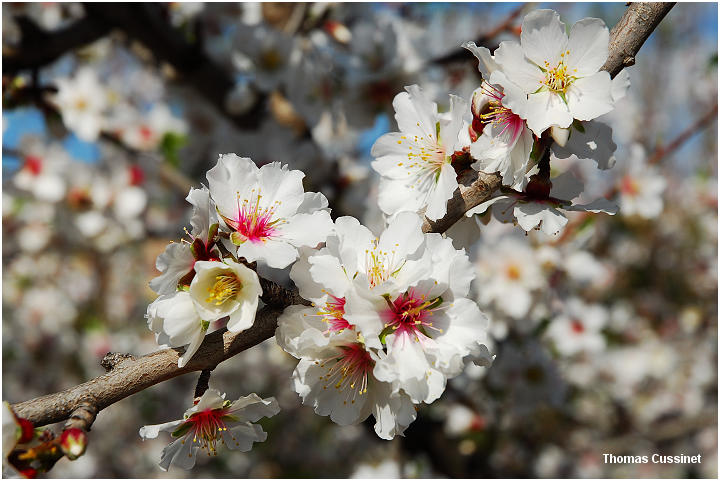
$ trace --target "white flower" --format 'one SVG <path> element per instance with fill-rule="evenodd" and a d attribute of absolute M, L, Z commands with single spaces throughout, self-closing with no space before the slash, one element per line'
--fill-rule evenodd
<path fill-rule="evenodd" d="M 187 346 L 183 354 L 178 361 L 178 367 L 184 367 L 200 346 L 208 330 L 210 323 L 202 319 L 189 292 L 185 291 L 177 291 L 173 294 L 160 296 L 148 306 L 146 316 L 150 330 L 155 331 L 158 344 L 174 347 Z"/>
<path fill-rule="evenodd" d="M 332 229 L 332 222 L 327 209 L 327 199 L 320 193 L 304 192 L 302 184 L 303 173 L 274 162 L 258 168 L 249 158 L 241 158 L 234 154 L 224 154 L 219 157 L 218 164 L 207 173 L 211 197 L 224 224 L 231 232 L 229 248 L 237 248 L 237 257 L 243 257 L 249 262 L 262 261 L 272 268 L 284 268 L 298 257 L 297 248 L 303 246 L 314 247 L 325 239 Z"/>
<path fill-rule="evenodd" d="M 178 285 L 183 278 L 193 276 L 193 267 L 196 260 L 213 260 L 220 257 L 215 246 L 215 239 L 214 234 L 216 230 L 211 227 L 217 223 L 217 214 L 210 198 L 208 189 L 204 187 L 200 189 L 191 188 L 186 200 L 193 205 L 193 213 L 190 221 L 192 228 L 190 235 L 192 242 L 170 243 L 158 257 L 156 261 L 156 269 L 163 273 L 150 281 L 150 287 L 158 294 L 171 294 L 177 290 Z M 190 278 L 186 281 L 189 285 Z"/>
<path fill-rule="evenodd" d="M 426 98 L 417 85 L 406 87 L 407 92 L 400 92 L 393 101 L 395 116 L 400 131 L 386 134 L 379 138 L 373 146 L 370 154 L 377 158 L 371 165 L 381 176 L 378 204 L 388 216 L 403 211 L 417 212 L 426 206 L 426 216 L 433 221 L 445 215 L 447 202 L 458 187 L 455 170 L 451 163 L 452 155 L 468 144 L 465 140 L 467 133 L 461 135 L 466 125 L 463 120 L 468 106 L 463 99 L 451 95 L 451 108 L 447 119 L 437 113 L 437 105 Z"/>
<path fill-rule="evenodd" d="M 605 327 L 608 317 L 607 309 L 599 305 L 589 305 L 577 298 L 572 298 L 567 301 L 563 312 L 552 320 L 550 325 L 546 332 L 547 337 L 551 339 L 559 352 L 565 356 L 571 356 L 580 352 L 596 353 L 602 351 L 606 344 L 601 330 Z"/>
<path fill-rule="evenodd" d="M 390 439 L 402 433 L 416 417 L 416 411 L 409 397 L 392 384 L 377 380 L 373 374 L 377 356 L 362 343 L 356 331 L 344 319 L 344 301 L 335 303 L 333 310 L 290 306 L 278 320 L 277 342 L 283 349 L 300 360 L 293 374 L 295 391 L 303 398 L 303 403 L 312 406 L 317 414 L 330 417 L 332 421 L 342 425 L 359 424 L 372 413 L 376 421 L 375 426 L 376 433 L 383 439 Z"/>
<path fill-rule="evenodd" d="M 646 219 L 651 219 L 659 216 L 663 209 L 663 193 L 667 185 L 665 178 L 661 175 L 656 167 L 647 164 L 645 149 L 639 144 L 633 144 L 625 173 L 617 184 L 620 195 L 620 206 L 623 216 L 637 215 Z"/>
<path fill-rule="evenodd" d="M 564 24 L 553 10 L 535 10 L 523 19 L 521 42 L 503 41 L 495 52 L 494 60 L 501 68 L 504 76 L 491 75 L 490 82 L 502 84 L 506 91 L 505 105 L 527 120 L 529 128 L 539 137 L 550 126 L 569 127 L 574 119 L 591 120 L 612 110 L 614 102 L 610 75 L 600 69 L 608 58 L 609 31 L 601 19 L 586 18 L 574 24 L 568 38 Z M 518 89 L 507 89 L 514 84 Z"/>
<path fill-rule="evenodd" d="M 495 307 L 504 313 L 516 319 L 520 319 L 527 315 L 531 306 L 533 293 L 545 285 L 539 262 L 535 253 L 527 244 L 512 237 L 502 237 L 495 244 L 486 246 L 479 257 L 477 266 L 479 298 L 481 305 L 489 305 L 494 303 Z"/>
<path fill-rule="evenodd" d="M 230 259 L 226 259 L 222 262 L 216 261 L 197 261 L 194 266 L 195 275 L 190 285 L 189 292 L 195 303 L 197 311 L 204 321 L 215 321 L 224 317 L 229 316 L 227 327 L 230 332 L 240 332 L 252 326 L 254 320 L 259 297 L 263 293 L 257 274 L 249 268 Z"/>
<path fill-rule="evenodd" d="M 443 238 L 438 234 L 425 234 L 422 256 L 416 263 L 423 268 L 410 269 L 396 280 L 369 288 L 360 274 L 355 280 L 354 289 L 346 295 L 345 318 L 360 331 L 367 345 L 378 349 L 378 356 L 373 373 L 377 379 L 399 385 L 415 403 L 422 402 L 430 403 L 439 397 L 444 390 L 447 379 L 457 375 L 463 370 L 463 357 L 478 351 L 480 344 L 485 341 L 488 320 L 473 301 L 467 298 L 473 275 L 472 266 L 464 252 L 455 250 L 450 239 Z"/>
<path fill-rule="evenodd" d="M 97 139 L 102 128 L 104 120 L 103 115 L 107 102 L 107 94 L 105 89 L 98 79 L 93 69 L 89 67 L 84 67 L 79 70 L 74 78 L 60 78 L 56 80 L 58 87 L 58 92 L 54 100 L 61 112 L 64 124 L 84 141 L 93 142 Z"/>
<path fill-rule="evenodd" d="M 538 198 L 524 193 L 512 192 L 495 197 L 482 203 L 466 212 L 466 216 L 484 213 L 489 207 L 493 206 L 493 212 L 499 212 L 498 218 L 506 222 L 514 218 L 523 229 L 528 232 L 535 228 L 547 235 L 556 235 L 561 231 L 567 222 L 567 218 L 562 211 L 582 211 L 614 215 L 617 211 L 617 205 L 604 198 L 597 199 L 589 204 L 574 204 L 570 201 L 581 194 L 583 185 L 571 172 L 565 172 L 553 180 L 550 195 L 546 198 Z"/>
<path fill-rule="evenodd" d="M 71 162 L 64 148 L 59 145 L 54 144 L 46 146 L 38 142 L 30 141 L 25 147 L 26 152 L 22 166 L 13 177 L 13 183 L 17 188 L 30 192 L 37 199 L 48 202 L 58 202 L 64 198 L 67 188 L 63 173 L 67 171 L 70 166 Z"/>
<path fill-rule="evenodd" d="M 523 119 L 502 104 L 502 100 L 505 94 L 498 88 L 488 83 L 484 83 L 482 87 L 473 93 L 472 108 L 473 114 L 487 123 L 484 127 L 482 134 L 470 147 L 470 154 L 476 162 L 471 166 L 477 170 L 488 173 L 499 172 L 502 176 L 503 184 L 519 189 L 524 188 L 526 181 L 526 173 L 533 145 L 533 138 Z"/>
<path fill-rule="evenodd" d="M 272 417 L 280 411 L 276 400 L 272 398 L 263 399 L 254 393 L 234 401 L 225 400 L 225 395 L 213 389 L 208 389 L 194 406 L 184 413 L 183 419 L 162 424 L 145 426 L 140 429 L 139 433 L 143 440 L 156 438 L 160 431 L 169 432 L 175 440 L 163 450 L 159 465 L 163 470 L 167 471 L 171 463 L 183 469 L 191 469 L 195 464 L 197 451 L 201 448 L 207 451 L 208 455 L 215 454 L 218 441 L 232 450 L 251 451 L 253 443 L 265 441 L 267 435 L 259 425 L 253 423 L 263 417 Z"/>
<path fill-rule="evenodd" d="M 171 133 L 182 135 L 186 134 L 188 128 L 183 119 L 173 116 L 169 107 L 166 104 L 156 103 L 149 112 L 143 114 L 137 113 L 131 116 L 127 125 L 122 125 L 118 126 L 120 133 L 120 139 L 126 144 L 136 150 L 152 150 L 158 148 L 165 135 Z"/>
<path fill-rule="evenodd" d="M 503 184 L 521 190 L 525 185 L 527 168 L 533 144 L 533 137 L 524 120 L 502 103 L 505 96 L 503 86 L 490 84 L 489 79 L 494 72 L 496 81 L 504 76 L 488 49 L 476 46 L 472 41 L 462 45 L 474 54 L 479 61 L 478 68 L 484 79 L 481 87 L 473 93 L 471 108 L 473 115 L 473 130 L 481 136 L 471 144 L 470 152 L 475 162 L 472 167 L 480 171 L 488 173 L 501 172 Z M 508 89 L 518 90 L 515 95 L 522 95 L 517 86 L 504 81 Z"/>

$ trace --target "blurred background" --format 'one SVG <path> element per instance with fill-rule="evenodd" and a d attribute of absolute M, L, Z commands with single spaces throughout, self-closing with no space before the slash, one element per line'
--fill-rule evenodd
<path fill-rule="evenodd" d="M 370 147 L 381 134 L 396 129 L 391 99 L 407 85 L 418 83 L 444 110 L 450 92 L 468 98 L 480 82 L 476 59 L 458 46 L 470 39 L 493 50 L 501 40 L 517 39 L 523 15 L 534 8 L 554 8 L 568 25 L 586 16 L 600 17 L 612 28 L 626 8 L 623 3 L 603 4 L 372 4 L 84 4 L 3 3 L 2 272 L 2 399 L 16 402 L 67 388 L 103 373 L 100 361 L 108 350 L 142 355 L 158 348 L 142 316 L 155 294 L 148 288 L 157 255 L 189 225 L 188 188 L 200 185 L 219 153 L 234 152 L 258 162 L 280 161 L 306 173 L 305 188 L 327 195 L 334 217 L 351 214 L 375 230 L 383 225 L 376 203 L 378 176 L 370 167 Z M 389 442 L 375 437 L 371 422 L 342 428 L 302 405 L 289 378 L 297 362 L 271 340 L 226 361 L 214 370 L 210 385 L 234 398 L 253 392 L 278 398 L 282 413 L 261 422 L 269 437 L 247 454 L 220 450 L 218 457 L 199 456 L 195 470 L 162 472 L 156 465 L 169 438 L 141 442 L 139 427 L 177 419 L 191 404 L 197 373 L 163 383 L 102 410 L 93 426 L 87 453 L 73 463 L 63 458 L 48 477 L 717 477 L 717 3 L 676 5 L 642 49 L 630 70 L 631 90 L 614 111 L 602 118 L 613 128 L 616 166 L 607 172 L 574 157 L 552 160 L 553 174 L 571 170 L 585 181 L 588 199 L 609 194 L 621 207 L 617 216 L 575 214 L 562 234 L 551 238 L 485 217 L 455 240 L 477 266 L 476 299 L 491 318 L 492 350 L 498 356 L 490 369 L 472 365 L 450 383 L 441 400 L 423 408 L 405 435 Z M 702 454 L 702 464 L 604 464 L 602 455 Z M 508 296 L 488 297 L 483 286 L 503 281 Z M 526 310 L 509 299 L 528 299 Z"/>

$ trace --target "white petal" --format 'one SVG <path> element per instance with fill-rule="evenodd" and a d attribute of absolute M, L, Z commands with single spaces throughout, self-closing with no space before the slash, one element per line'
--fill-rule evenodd
<path fill-rule="evenodd" d="M 568 38 L 566 34 L 565 26 L 557 12 L 548 9 L 534 10 L 524 17 L 521 29 L 521 44 L 525 56 L 537 65 L 544 67 L 547 61 L 551 69 L 560 62 L 560 54 L 566 51 L 568 44 Z"/>
<path fill-rule="evenodd" d="M 476 214 L 481 214 L 485 212 L 489 208 L 496 203 L 502 201 L 511 201 L 512 199 L 511 197 L 507 196 L 500 195 L 500 196 L 495 197 L 488 200 L 467 211 L 465 215 L 469 217 Z M 501 202 L 502 205 L 506 202 Z"/>
<path fill-rule="evenodd" d="M 479 61 L 478 69 L 484 79 L 488 81 L 493 71 L 497 70 L 499 67 L 487 48 L 483 47 L 478 47 L 473 41 L 462 43 L 462 47 L 470 51 Z"/>
<path fill-rule="evenodd" d="M 287 219 L 287 223 L 278 227 L 279 234 L 291 244 L 297 247 L 305 246 L 310 247 L 315 247 L 320 243 L 325 241 L 327 237 L 332 231 L 334 227 L 330 214 L 325 209 L 311 214 L 297 214 Z"/>
<path fill-rule="evenodd" d="M 532 202 L 528 203 L 518 203 L 515 208 L 514 213 L 520 226 L 528 232 L 539 225 L 542 231 L 547 235 L 555 235 L 562 229 L 567 222 L 567 218 L 559 211 L 553 207 L 539 203 Z"/>
<path fill-rule="evenodd" d="M 573 117 L 579 120 L 591 120 L 611 111 L 614 107 L 611 92 L 612 85 L 609 73 L 604 71 L 600 71 L 588 77 L 578 79 L 571 84 L 566 93 L 567 105 Z M 565 127 L 568 125 L 557 124 Z"/>
<path fill-rule="evenodd" d="M 516 84 L 520 87 L 525 94 L 535 92 L 542 84 L 544 77 L 544 73 L 535 65 L 526 58 L 521 47 L 517 42 L 511 41 L 503 41 L 495 52 L 495 60 L 501 67 L 508 80 Z M 505 87 L 507 86 L 496 78 L 497 70 L 491 74 L 490 83 L 499 83 Z M 514 107 L 513 111 L 520 114 Z"/>
<path fill-rule="evenodd" d="M 140 437 L 144 440 L 149 439 L 154 439 L 158 437 L 159 432 L 167 432 L 171 433 L 175 431 L 180 425 L 184 423 L 184 420 L 177 420 L 169 422 L 155 425 L 147 425 L 140 428 L 139 433 Z"/>
<path fill-rule="evenodd" d="M 249 241 L 245 242 L 237 248 L 237 253 L 238 257 L 243 257 L 249 262 L 264 261 L 268 266 L 279 269 L 285 268 L 297 258 L 298 254 L 297 248 L 283 240 L 271 238 L 267 240 L 257 242 Z"/>
<path fill-rule="evenodd" d="M 568 70 L 573 76 L 580 77 L 584 77 L 597 73 L 607 59 L 608 55 L 609 37 L 609 31 L 602 20 L 595 18 L 584 18 L 573 25 L 570 34 L 567 48 L 570 52 L 568 60 Z"/>
<path fill-rule="evenodd" d="M 447 201 L 452 198 L 455 191 L 458 187 L 457 179 L 457 175 L 453 166 L 449 163 L 444 163 L 440 170 L 440 174 L 430 195 L 428 201 L 426 213 L 427 218 L 431 220 L 436 220 L 444 217 L 447 211 Z"/>
<path fill-rule="evenodd" d="M 626 96 L 628 90 L 630 85 L 630 75 L 627 67 L 618 73 L 612 80 L 611 94 L 612 96 L 613 102 L 617 102 Z"/>
<path fill-rule="evenodd" d="M 270 418 L 280 412 L 280 409 L 276 399 L 272 397 L 265 399 L 260 398 L 257 394 L 253 393 L 233 402 L 229 410 L 230 413 L 239 417 L 244 421 L 255 422 L 264 417 Z"/>
<path fill-rule="evenodd" d="M 177 291 L 177 285 L 180 279 L 191 271 L 195 260 L 188 244 L 182 243 L 170 243 L 163 252 L 158 257 L 156 261 L 156 268 L 163 274 L 151 280 L 149 284 L 151 289 L 160 295 L 167 294 L 171 294 Z"/>
<path fill-rule="evenodd" d="M 569 108 L 558 94 L 548 91 L 544 91 L 529 95 L 524 114 L 526 118 L 528 127 L 539 137 L 548 128 L 552 125 L 556 125 L 563 128 L 569 127 L 573 120 L 573 116 Z M 573 84 L 573 88 L 579 81 L 585 79 L 580 79 Z"/>

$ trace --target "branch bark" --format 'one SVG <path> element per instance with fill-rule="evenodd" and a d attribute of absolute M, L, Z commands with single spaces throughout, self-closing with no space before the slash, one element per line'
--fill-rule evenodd
<path fill-rule="evenodd" d="M 277 325 L 277 318 L 286 306 L 294 304 L 308 304 L 295 290 L 290 291 L 263 279 L 264 301 L 267 305 L 258 312 L 253 327 L 241 333 L 219 331 L 208 335 L 197 352 L 184 368 L 177 366 L 179 356 L 183 349 L 165 349 L 137 358 L 115 357 L 109 372 L 90 381 L 61 392 L 44 396 L 13 405 L 15 413 L 39 426 L 68 419 L 80 406 L 88 404 L 95 407 L 98 411 L 137 392 L 174 377 L 195 371 L 212 370 L 221 362 L 272 337 Z M 620 71 L 625 65 L 624 59 L 635 55 L 644 41 L 674 4 L 632 4 L 612 31 L 610 38 L 610 58 L 603 68 L 612 74 Z M 434 222 L 426 219 L 423 225 L 423 232 L 444 232 L 464 215 L 466 211 L 488 199 L 500 185 L 500 176 L 475 172 L 469 169 L 457 177 L 461 186 L 447 205 L 447 216 Z"/>
<path fill-rule="evenodd" d="M 662 20 L 674 6 L 675 2 L 639 2 L 631 3 L 619 21 L 610 32 L 609 57 L 601 69 L 608 71 L 613 78 L 624 68 L 635 64 L 635 56 L 650 35 Z"/>

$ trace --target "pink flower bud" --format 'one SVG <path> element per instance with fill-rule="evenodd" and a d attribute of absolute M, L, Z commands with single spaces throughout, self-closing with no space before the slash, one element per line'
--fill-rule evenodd
<path fill-rule="evenodd" d="M 87 444 L 87 436 L 85 432 L 77 428 L 70 428 L 63 431 L 61 438 L 61 446 L 62 450 L 69 460 L 74 460 L 84 454 Z"/>

